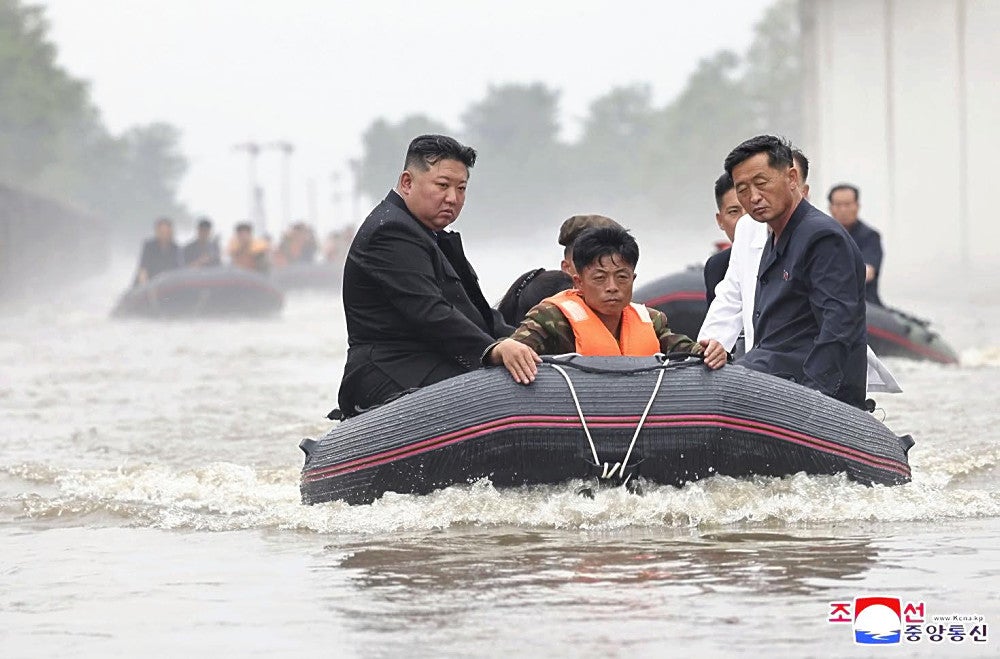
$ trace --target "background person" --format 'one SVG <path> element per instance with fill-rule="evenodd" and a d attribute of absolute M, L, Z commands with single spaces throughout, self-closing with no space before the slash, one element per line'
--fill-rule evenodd
<path fill-rule="evenodd" d="M 221 262 L 220 250 L 217 238 L 212 237 L 212 223 L 208 218 L 203 217 L 198 220 L 196 238 L 184 247 L 182 253 L 184 265 L 188 267 L 204 267 L 219 266 Z"/>
<path fill-rule="evenodd" d="M 828 194 L 829 209 L 831 214 L 848 232 L 860 250 L 865 264 L 865 290 L 867 302 L 883 306 L 878 289 L 883 256 L 881 237 L 879 233 L 859 219 L 859 189 L 852 184 L 842 183 L 832 187 Z"/>
<path fill-rule="evenodd" d="M 717 208 L 716 219 L 718 227 L 724 232 L 731 245 L 719 251 L 707 260 L 704 267 L 704 276 L 707 302 L 710 306 L 715 297 L 715 290 L 720 281 L 724 278 L 729 266 L 736 225 L 740 218 L 745 215 L 745 210 L 740 205 L 733 187 L 732 179 L 728 174 L 724 173 L 715 181 L 714 190 Z"/>
<path fill-rule="evenodd" d="M 133 281 L 133 286 L 143 285 L 160 273 L 179 268 L 181 264 L 181 255 L 179 247 L 174 240 L 173 223 L 169 218 L 161 217 L 154 222 L 154 237 L 144 242 L 137 271 Z"/>
<path fill-rule="evenodd" d="M 252 223 L 240 223 L 235 227 L 234 234 L 229 245 L 228 252 L 231 263 L 234 267 L 265 273 L 269 270 L 269 242 L 265 239 L 254 237 Z"/>

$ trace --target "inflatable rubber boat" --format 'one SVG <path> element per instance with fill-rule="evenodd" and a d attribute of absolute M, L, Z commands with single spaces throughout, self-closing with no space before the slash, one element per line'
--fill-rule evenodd
<path fill-rule="evenodd" d="M 225 316 L 244 316 L 253 317 L 277 314 L 283 308 L 284 294 L 267 278 L 254 272 L 228 267 L 179 269 L 161 273 L 145 284 L 134 288 L 123 294 L 114 310 L 113 315 L 119 317 L 134 316 L 164 318 L 183 318 Z"/>
<path fill-rule="evenodd" d="M 301 290 L 340 291 L 342 282 L 343 264 L 334 264 L 323 262 L 299 262 L 280 267 L 275 267 L 271 273 L 271 279 L 278 288 L 284 291 Z"/>
<path fill-rule="evenodd" d="M 685 270 L 664 276 L 639 286 L 633 293 L 633 300 L 664 312 L 667 316 L 669 325 L 672 331 L 683 334 L 693 339 L 697 337 L 706 316 L 708 307 L 702 266 L 690 266 Z"/>
<path fill-rule="evenodd" d="M 900 357 L 917 360 L 926 360 L 949 364 L 958 363 L 958 354 L 939 335 L 930 328 L 929 323 L 898 310 L 867 304 L 868 343 L 878 357 Z M 707 313 L 707 307 L 702 267 L 694 266 L 683 271 L 659 278 L 637 288 L 633 296 L 634 300 L 656 308 L 664 312 L 673 331 L 696 338 Z"/>
<path fill-rule="evenodd" d="M 612 358 L 571 356 L 545 359 L 532 386 L 517 385 L 503 368 L 481 369 L 410 393 L 385 405 L 337 424 L 324 438 L 300 442 L 306 457 L 300 483 L 302 501 L 309 504 L 338 500 L 354 504 L 371 502 L 387 492 L 422 494 L 454 484 L 489 478 L 496 487 L 560 483 L 574 478 L 622 485 L 638 479 L 675 486 L 717 474 L 736 477 L 842 473 L 861 483 L 893 485 L 910 481 L 907 453 L 914 441 L 908 436 L 898 437 L 868 413 L 787 381 L 732 365 L 710 372 L 696 356 L 678 355 L 679 360 L 622 357 Z"/>

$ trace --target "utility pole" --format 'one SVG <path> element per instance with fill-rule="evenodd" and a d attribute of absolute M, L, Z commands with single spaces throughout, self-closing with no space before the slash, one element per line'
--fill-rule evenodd
<path fill-rule="evenodd" d="M 291 157 L 295 149 L 294 145 L 290 142 L 286 141 L 275 141 L 265 145 L 264 148 L 277 150 L 281 152 L 283 156 L 282 160 L 281 181 L 281 199 L 284 229 L 291 225 L 291 214 L 290 165 Z"/>
<path fill-rule="evenodd" d="M 234 145 L 233 150 L 246 152 L 248 157 L 248 203 L 247 220 L 254 225 L 259 234 L 266 234 L 266 228 L 261 201 L 262 193 L 257 182 L 257 161 L 261 148 L 257 142 L 247 140 L 247 142 Z"/>

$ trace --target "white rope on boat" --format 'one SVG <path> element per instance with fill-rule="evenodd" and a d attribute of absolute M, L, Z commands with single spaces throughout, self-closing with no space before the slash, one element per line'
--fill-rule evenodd
<path fill-rule="evenodd" d="M 602 468 L 601 479 L 609 479 L 614 477 L 616 473 L 620 476 L 625 476 L 624 472 L 636 442 L 650 410 L 660 390 L 666 369 L 660 369 L 654 388 L 637 425 L 623 462 L 612 465 L 606 462 L 602 464 L 598 456 L 595 444 L 586 421 L 577 393 L 570 377 L 560 365 L 550 364 L 553 369 L 560 373 L 567 383 L 568 387 L 594 458 L 594 465 Z M 621 485 L 625 485 L 631 476 L 629 473 Z"/>
<path fill-rule="evenodd" d="M 600 466 L 600 461 L 598 457 L 595 445 L 588 427 L 574 386 L 569 376 L 561 366 L 554 364 L 550 364 L 555 370 L 561 374 L 567 383 L 574 403 L 580 419 L 584 432 L 590 446 L 594 460 L 595 466 Z"/>

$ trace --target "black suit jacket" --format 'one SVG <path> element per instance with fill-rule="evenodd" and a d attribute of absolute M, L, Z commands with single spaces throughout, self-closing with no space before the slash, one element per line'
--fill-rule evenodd
<path fill-rule="evenodd" d="M 572 278 L 560 270 L 547 270 L 539 268 L 525 273 L 519 277 L 510 287 L 502 300 L 497 304 L 497 308 L 506 323 L 516 327 L 523 321 L 528 311 L 543 300 L 562 291 L 573 288 L 574 284 Z"/>
<path fill-rule="evenodd" d="M 362 408 L 385 401 L 385 395 L 425 385 L 479 367 L 484 350 L 497 339 L 513 332 L 486 303 L 475 272 L 465 256 L 459 234 L 452 232 L 430 232 L 409 213 L 402 199 L 394 191 L 373 210 L 357 232 L 346 259 L 343 282 L 343 297 L 349 348 L 339 398 L 341 409 L 350 414 L 360 401 Z M 373 400 L 357 390 L 359 381 L 366 390 L 373 390 L 373 377 L 381 400 Z"/>
<path fill-rule="evenodd" d="M 802 199 L 776 243 L 770 238 L 765 248 L 759 265 L 754 316 L 755 344 L 741 361 L 750 368 L 789 379 L 860 408 L 866 399 L 867 346 L 864 263 L 860 251 L 845 229 L 836 221 Z"/>
<path fill-rule="evenodd" d="M 732 247 L 720 251 L 710 257 L 706 262 L 704 268 L 704 277 L 706 289 L 706 297 L 709 307 L 715 298 L 715 288 L 722 280 L 727 272 L 731 255 Z"/>

